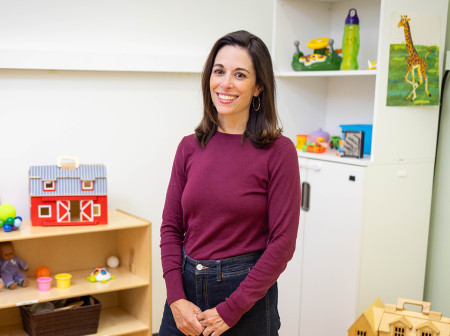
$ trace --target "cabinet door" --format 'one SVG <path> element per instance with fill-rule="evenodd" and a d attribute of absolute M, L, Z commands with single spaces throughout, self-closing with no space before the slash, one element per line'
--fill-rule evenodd
<path fill-rule="evenodd" d="M 279 287 L 279 299 L 278 308 L 281 320 L 281 327 L 279 331 L 280 336 L 295 336 L 299 335 L 300 300 L 301 294 L 301 278 L 304 229 L 304 217 L 301 213 L 295 253 L 293 257 L 288 264 L 286 269 L 280 276 L 278 281 Z M 300 169 L 300 175 L 301 183 L 307 179 L 307 169 L 303 168 L 307 160 L 299 159 Z"/>
<path fill-rule="evenodd" d="M 356 297 L 358 281 L 358 267 L 363 185 L 364 167 L 308 159 L 307 164 L 308 170 L 304 182 L 308 182 L 310 187 L 309 202 L 309 210 L 301 213 L 305 224 L 303 232 L 303 249 L 301 279 L 300 336 L 316 336 L 345 335 L 355 318 Z"/>

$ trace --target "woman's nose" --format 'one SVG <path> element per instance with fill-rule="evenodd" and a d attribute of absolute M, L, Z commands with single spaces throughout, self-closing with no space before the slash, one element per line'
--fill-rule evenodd
<path fill-rule="evenodd" d="M 221 87 L 225 89 L 229 89 L 232 85 L 232 80 L 231 76 L 227 75 L 222 77 Z"/>

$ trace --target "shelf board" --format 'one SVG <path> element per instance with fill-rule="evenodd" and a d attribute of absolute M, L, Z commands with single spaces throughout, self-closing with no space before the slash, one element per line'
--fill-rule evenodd
<path fill-rule="evenodd" d="M 86 295 L 92 295 L 101 293 L 117 291 L 141 287 L 150 285 L 149 283 L 138 276 L 120 267 L 115 269 L 110 269 L 115 278 L 104 283 L 98 282 L 91 282 L 85 279 L 93 269 L 89 269 L 78 271 L 67 271 L 72 275 L 71 286 L 66 289 L 58 289 L 53 274 L 52 288 L 48 291 L 39 291 L 36 278 L 29 278 L 30 283 L 28 287 L 24 288 L 20 287 L 14 290 L 10 290 L 3 288 L 1 294 L 0 309 L 12 307 L 21 305 L 62 299 Z"/>
<path fill-rule="evenodd" d="M 19 230 L 10 232 L 0 232 L 0 241 L 9 241 L 31 239 L 79 234 L 87 233 L 102 232 L 125 229 L 144 227 L 150 225 L 150 222 L 126 213 L 120 210 L 108 211 L 108 224 L 104 225 L 85 225 L 81 226 L 77 225 L 71 226 L 32 226 L 29 219 L 24 219 L 24 220 Z"/>
<path fill-rule="evenodd" d="M 116 336 L 145 331 L 149 331 L 149 326 L 146 325 L 120 308 L 109 308 L 107 309 L 102 309 L 100 315 L 99 326 L 96 334 L 92 335 L 103 335 Z M 16 324 L 10 326 L 0 327 L 0 335 L 15 336 L 29 336 L 23 329 L 21 324 Z"/>
<path fill-rule="evenodd" d="M 276 77 L 335 77 L 356 76 L 376 76 L 378 70 L 351 70 L 343 71 L 338 70 L 334 71 L 281 71 L 276 73 Z"/>
<path fill-rule="evenodd" d="M 81 71 L 119 71 L 142 72 L 167 73 L 201 73 L 205 55 L 189 54 L 161 54 L 144 51 L 137 53 L 91 51 L 89 50 L 85 51 L 73 50 L 68 51 L 48 50 L 22 50 L 0 49 L 0 68 L 5 69 L 40 70 L 58 70 Z"/>
<path fill-rule="evenodd" d="M 336 152 L 314 153 L 304 152 L 298 149 L 297 150 L 298 157 L 303 158 L 319 160 L 339 163 L 346 164 L 361 166 L 369 166 L 371 163 L 371 156 L 365 154 L 363 158 L 361 159 L 345 157 L 338 156 Z"/>

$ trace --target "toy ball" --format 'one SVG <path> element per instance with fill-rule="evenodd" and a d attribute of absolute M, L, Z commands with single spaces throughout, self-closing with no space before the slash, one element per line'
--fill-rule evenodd
<path fill-rule="evenodd" d="M 4 204 L 0 205 L 0 220 L 6 221 L 8 217 L 16 218 L 16 211 L 14 207 L 12 205 L 8 204 Z"/>
<path fill-rule="evenodd" d="M 19 228 L 20 227 L 22 223 L 22 219 L 20 217 L 16 217 L 14 220 L 14 226 L 15 228 Z"/>
<path fill-rule="evenodd" d="M 5 223 L 4 221 L 0 219 L 0 228 L 2 228 Z"/>
<path fill-rule="evenodd" d="M 119 258 L 115 256 L 110 256 L 107 260 L 107 262 L 106 263 L 109 268 L 117 268 L 119 265 Z"/>
<path fill-rule="evenodd" d="M 14 224 L 14 218 L 12 217 L 8 217 L 6 221 L 7 224 L 12 225 Z"/>
<path fill-rule="evenodd" d="M 45 277 L 50 277 L 50 273 L 51 275 L 49 268 L 45 266 L 41 266 L 37 268 L 35 273 L 36 277 L 36 278 Z"/>
<path fill-rule="evenodd" d="M 108 280 L 116 278 L 112 275 L 111 274 L 107 268 L 103 267 L 99 267 L 95 269 L 91 272 L 91 274 L 86 279 L 92 282 L 105 282 Z"/>
<path fill-rule="evenodd" d="M 9 232 L 12 231 L 12 226 L 6 223 L 6 224 L 3 225 L 3 229 L 5 232 Z"/>

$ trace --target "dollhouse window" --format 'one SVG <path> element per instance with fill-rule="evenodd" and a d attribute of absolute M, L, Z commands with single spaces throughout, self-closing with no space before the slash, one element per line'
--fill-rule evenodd
<path fill-rule="evenodd" d="M 421 332 L 421 336 L 433 336 L 432 333 L 426 332 Z"/>
<path fill-rule="evenodd" d="M 94 181 L 92 180 L 82 180 L 81 183 L 81 189 L 84 191 L 94 190 Z"/>
<path fill-rule="evenodd" d="M 52 180 L 47 180 L 43 181 L 43 190 L 46 191 L 55 191 L 56 189 L 56 181 Z"/>
<path fill-rule="evenodd" d="M 42 205 L 38 206 L 39 216 L 39 218 L 47 218 L 51 217 L 51 206 L 47 206 Z"/>
<path fill-rule="evenodd" d="M 401 327 L 395 327 L 394 332 L 394 336 L 405 336 L 405 328 Z"/>
<path fill-rule="evenodd" d="M 367 335 L 366 331 L 363 331 L 357 330 L 357 336 L 367 336 Z"/>
<path fill-rule="evenodd" d="M 101 206 L 98 204 L 94 204 L 93 207 L 93 216 L 100 216 L 101 214 Z"/>

